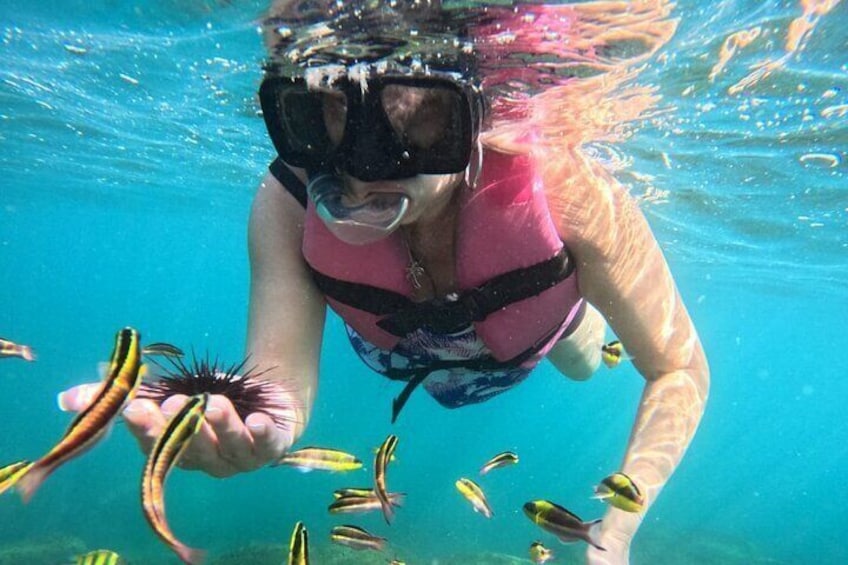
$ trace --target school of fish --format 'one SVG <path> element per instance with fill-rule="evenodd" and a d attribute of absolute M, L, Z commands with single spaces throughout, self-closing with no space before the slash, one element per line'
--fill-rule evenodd
<path fill-rule="evenodd" d="M 65 433 L 47 453 L 35 460 L 22 459 L 0 468 L 0 494 L 15 487 L 26 503 L 44 481 L 60 467 L 83 454 L 104 438 L 126 405 L 133 399 L 146 373 L 143 356 L 181 357 L 182 350 L 168 343 L 155 343 L 142 347 L 140 333 L 130 327 L 118 331 L 103 381 L 88 405 L 75 416 Z M 205 551 L 185 545 L 171 530 L 165 513 L 165 481 L 194 437 L 203 425 L 210 394 L 193 395 L 168 422 L 149 453 L 142 473 L 141 496 L 143 514 L 156 535 L 186 564 L 197 565 L 204 561 Z M 327 511 L 331 514 L 360 514 L 380 510 L 387 524 L 391 526 L 396 509 L 403 505 L 406 494 L 389 490 L 387 469 L 394 460 L 399 437 L 391 433 L 375 451 L 372 486 L 366 487 L 348 487 L 335 490 Z M 540 499 L 524 503 L 523 511 L 532 522 L 564 543 L 583 541 L 601 550 L 599 539 L 601 520 L 584 521 L 567 509 L 549 500 Z M 364 466 L 355 455 L 333 448 L 309 446 L 288 452 L 273 465 L 292 467 L 301 471 L 351 472 Z M 606 476 L 596 487 L 593 497 L 625 512 L 642 512 L 645 506 L 645 497 L 633 480 L 622 471 Z M 356 550 L 384 551 L 389 540 L 350 523 L 332 527 L 329 538 L 332 542 Z M 476 512 L 491 519 L 494 513 L 481 486 L 466 476 L 456 480 L 455 487 Z M 291 535 L 287 561 L 288 565 L 310 565 L 308 533 L 303 522 L 297 522 Z M 118 554 L 106 548 L 73 557 L 73 563 L 84 565 L 119 565 L 127 562 Z M 518 455 L 510 450 L 493 456 L 480 467 L 479 475 L 486 476 L 493 470 L 518 465 Z M 0 338 L 0 358 L 16 357 L 28 361 L 36 359 L 31 347 Z M 609 368 L 615 367 L 626 357 L 619 341 L 614 341 L 602 346 L 602 359 Z M 528 552 L 532 563 L 543 564 L 555 559 L 554 552 L 537 540 L 530 544 Z M 406 565 L 402 560 L 392 558 L 385 561 L 390 565 Z"/>

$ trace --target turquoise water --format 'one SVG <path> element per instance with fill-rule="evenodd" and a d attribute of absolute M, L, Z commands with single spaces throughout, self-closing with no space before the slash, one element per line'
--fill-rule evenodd
<path fill-rule="evenodd" d="M 647 124 L 612 156 L 630 163 L 619 175 L 644 199 L 643 207 L 667 256 L 710 359 L 713 381 L 708 410 L 689 453 L 646 520 L 631 550 L 633 563 L 847 563 L 848 516 L 841 485 L 848 456 L 844 403 L 848 390 L 848 185 L 846 181 L 848 118 L 828 108 L 848 104 L 848 6 L 843 2 L 819 22 L 803 52 L 751 90 L 731 96 L 726 89 L 745 75 L 750 64 L 780 55 L 786 28 L 802 11 L 796 2 L 683 2 L 676 9 L 681 28 L 641 80 L 658 85 L 670 113 Z M 263 3 L 191 0 L 30 2 L 5 0 L 0 8 L 0 335 L 35 346 L 39 361 L 0 360 L 0 412 L 4 417 L 0 462 L 38 456 L 58 438 L 70 419 L 54 405 L 57 391 L 96 378 L 96 364 L 108 357 L 115 330 L 132 324 L 150 341 L 167 341 L 237 360 L 243 352 L 247 290 L 246 223 L 253 191 L 273 153 L 253 99 L 263 53 L 255 22 Z M 641 389 L 641 377 L 629 366 L 599 371 L 589 383 L 570 383 L 543 364 L 525 384 L 482 405 L 449 412 L 416 393 L 395 426 L 389 424 L 390 403 L 399 386 L 377 378 L 356 361 L 336 317 L 329 318 L 319 397 L 303 443 L 331 445 L 356 452 L 365 460 L 390 431 L 401 437 L 391 481 L 409 497 L 390 529 L 377 514 L 348 520 L 326 514 L 332 488 L 367 484 L 369 475 L 305 475 L 281 467 L 223 480 L 176 471 L 168 481 L 168 518 L 180 539 L 218 555 L 249 543 L 286 544 L 295 520 L 304 520 L 319 551 L 332 524 L 353 521 L 390 538 L 394 554 L 410 563 L 466 563 L 463 555 L 495 553 L 525 557 L 529 541 L 539 538 L 575 560 L 583 547 L 570 550 L 545 537 L 521 513 L 521 503 L 534 498 L 556 499 L 586 519 L 600 516 L 604 508 L 588 498 L 594 483 L 619 465 Z M 177 563 L 141 517 L 138 489 L 143 457 L 122 425 L 104 443 L 56 472 L 27 507 L 11 492 L 0 498 L 0 554 L 14 543 L 50 543 L 115 548 L 136 563 Z M 474 514 L 453 488 L 454 481 L 503 449 L 516 449 L 522 463 L 481 480 L 496 513 L 491 521 Z M 713 84 L 706 80 L 725 35 L 757 24 L 768 33 L 740 52 Z M 364 562 L 363 555 L 346 553 L 348 563 Z M 832 161 L 806 154 L 832 154 Z"/>

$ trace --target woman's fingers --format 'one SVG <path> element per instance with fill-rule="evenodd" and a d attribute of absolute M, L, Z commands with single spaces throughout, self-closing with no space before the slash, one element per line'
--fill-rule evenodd
<path fill-rule="evenodd" d="M 167 421 L 160 408 L 154 401 L 147 399 L 135 399 L 124 409 L 123 416 L 129 430 L 135 438 L 144 452 L 149 453 L 155 441 L 165 428 Z"/>
<path fill-rule="evenodd" d="M 78 385 L 61 392 L 57 396 L 57 404 L 62 411 L 67 411 L 78 412 L 84 410 L 91 402 L 102 385 L 102 383 L 85 383 L 87 384 Z"/>
<path fill-rule="evenodd" d="M 211 427 L 217 442 L 217 456 L 241 471 L 252 470 L 262 465 L 255 457 L 253 439 L 246 426 L 237 413 L 230 401 L 222 395 L 213 395 L 210 399 L 206 414 L 206 421 Z"/>
<path fill-rule="evenodd" d="M 281 429 L 268 414 L 261 412 L 250 414 L 243 422 L 229 400 L 221 395 L 211 395 L 204 423 L 182 455 L 178 464 L 182 469 L 197 469 L 217 477 L 226 477 L 240 472 L 253 470 L 278 459 L 292 446 L 294 424 L 286 429 Z M 129 430 L 145 453 L 149 453 L 157 439 L 167 427 L 168 422 L 184 405 L 188 397 L 184 395 L 169 396 L 161 405 L 150 399 L 135 399 L 129 403 L 122 413 Z M 59 406 L 64 411 L 79 411 L 85 409 L 97 393 L 102 383 L 89 383 L 74 387 L 60 393 L 57 398 Z"/>
<path fill-rule="evenodd" d="M 293 432 L 291 427 L 287 430 L 280 429 L 266 413 L 253 413 L 246 418 L 245 423 L 252 436 L 255 456 L 261 465 L 278 460 L 293 444 Z"/>
<path fill-rule="evenodd" d="M 217 447 L 218 441 L 214 431 L 208 421 L 204 421 L 198 431 L 192 438 L 189 445 L 181 455 L 177 463 L 180 468 L 191 470 L 202 470 L 216 477 L 226 477 L 237 471 L 219 456 Z M 173 395 L 165 400 L 161 406 L 161 415 L 168 421 L 175 416 L 184 405 L 187 399 L 185 395 Z"/>

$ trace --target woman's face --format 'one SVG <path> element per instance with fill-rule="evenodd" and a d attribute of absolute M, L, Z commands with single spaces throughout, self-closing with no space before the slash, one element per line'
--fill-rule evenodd
<path fill-rule="evenodd" d="M 452 97 L 442 89 L 437 89 L 391 84 L 385 86 L 380 93 L 382 106 L 395 135 L 408 146 L 423 150 L 430 148 L 448 128 L 447 120 L 451 113 Z M 375 192 L 402 192 L 410 198 L 409 210 L 402 223 L 407 224 L 436 217 L 442 212 L 450 201 L 455 188 L 462 183 L 463 173 L 448 174 L 420 174 L 410 178 L 365 182 L 348 175 L 344 177 L 350 205 L 355 205 Z M 340 91 L 323 91 L 323 110 L 325 123 L 331 142 L 336 145 L 341 144 L 347 119 L 347 99 Z"/>

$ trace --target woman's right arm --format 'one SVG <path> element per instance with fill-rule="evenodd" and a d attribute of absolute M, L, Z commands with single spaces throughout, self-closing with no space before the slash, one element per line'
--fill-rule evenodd
<path fill-rule="evenodd" d="M 319 358 L 325 317 L 325 300 L 313 283 L 301 253 L 305 211 L 299 202 L 269 173 L 263 181 L 253 202 L 248 235 L 251 271 L 250 300 L 247 345 L 250 363 L 261 369 L 273 367 L 265 376 L 280 382 L 296 402 L 296 418 L 293 441 L 300 436 L 308 421 L 317 387 Z"/>
<path fill-rule="evenodd" d="M 268 371 L 262 376 L 279 384 L 274 401 L 285 407 L 280 416 L 291 421 L 289 427 L 277 427 L 266 412 L 254 412 L 242 421 L 230 401 L 223 395 L 214 395 L 210 398 L 204 425 L 180 458 L 180 468 L 201 470 L 213 476 L 222 477 L 259 468 L 279 458 L 299 437 L 307 424 L 317 385 L 318 364 L 325 312 L 325 301 L 313 284 L 301 254 L 304 211 L 299 202 L 269 173 L 261 185 L 254 200 L 249 226 L 249 245 L 251 268 L 251 282 L 247 350 L 250 357 L 247 365 Z M 182 395 L 173 395 L 158 405 L 151 399 L 134 399 L 122 413 L 127 426 L 145 452 L 149 451 L 171 417 L 179 411 L 187 399 Z M 60 394 L 59 403 L 64 410 L 79 411 L 88 405 L 99 387 L 98 382 L 76 386 Z"/>

